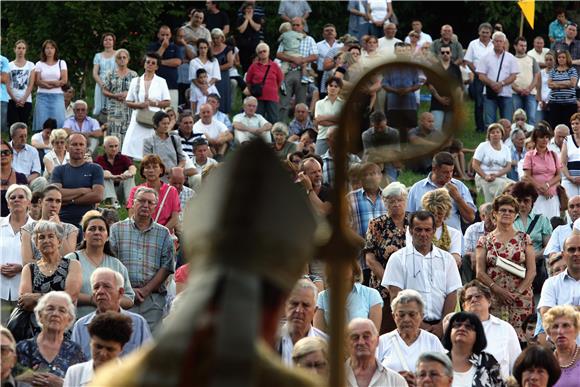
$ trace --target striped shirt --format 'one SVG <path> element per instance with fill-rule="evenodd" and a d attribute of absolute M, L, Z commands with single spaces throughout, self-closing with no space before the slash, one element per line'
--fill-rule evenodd
<path fill-rule="evenodd" d="M 571 104 L 576 103 L 576 96 L 574 87 L 570 87 L 563 89 L 552 89 L 550 95 L 550 103 L 565 104 Z M 552 69 L 549 74 L 549 78 L 554 82 L 569 81 L 573 78 L 578 78 L 578 74 L 575 68 L 572 67 L 565 71 L 559 71 L 556 69 Z"/>
<path fill-rule="evenodd" d="M 147 229 L 142 231 L 137 226 L 132 218 L 128 218 L 124 220 L 111 225 L 109 242 L 113 253 L 127 268 L 133 288 L 140 288 L 147 284 L 157 273 L 162 267 L 172 273 L 174 272 L 174 250 L 172 238 L 167 228 L 153 221 Z M 166 288 L 162 284 L 158 291 L 160 293 L 164 293 Z"/>

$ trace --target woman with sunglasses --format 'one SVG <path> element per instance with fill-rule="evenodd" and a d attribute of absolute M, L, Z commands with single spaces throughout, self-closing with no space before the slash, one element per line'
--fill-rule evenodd
<path fill-rule="evenodd" d="M 452 362 L 453 368 L 453 386 L 472 387 L 503 387 L 505 384 L 501 377 L 499 364 L 493 356 L 483 350 L 487 345 L 487 341 L 482 323 L 474 313 L 460 312 L 452 316 L 445 332 L 443 340 L 443 346 L 449 351 L 448 355 Z"/>
<path fill-rule="evenodd" d="M 8 203 L 5 196 L 10 185 L 17 184 L 27 185 L 28 183 L 27 179 L 25 175 L 15 171 L 12 166 L 13 156 L 13 150 L 9 143 L 6 140 L 2 139 L 1 149 L 0 166 L 1 186 L 0 190 L 1 200 L 1 212 L 0 216 L 5 217 L 9 215 Z"/>
<path fill-rule="evenodd" d="M 52 173 L 55 167 L 67 164 L 71 160 L 65 144 L 68 137 L 67 131 L 63 129 L 56 129 L 51 132 L 49 139 L 52 149 L 44 156 L 43 160 L 45 167 L 44 177 L 50 181 Z"/>

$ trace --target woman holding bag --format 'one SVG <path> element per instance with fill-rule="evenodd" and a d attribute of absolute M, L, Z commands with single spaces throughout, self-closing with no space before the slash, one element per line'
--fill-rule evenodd
<path fill-rule="evenodd" d="M 153 114 L 163 108 L 169 107 L 171 103 L 169 91 L 166 81 L 155 74 L 159 66 L 161 59 L 157 53 L 153 52 L 146 54 L 144 62 L 145 72 L 142 76 L 132 79 L 126 99 L 127 106 L 133 110 L 130 123 L 126 133 L 122 148 L 122 154 L 133 158 L 140 161 L 143 157 L 143 139 L 150 137 L 153 133 L 153 124 L 152 120 Z"/>
<path fill-rule="evenodd" d="M 533 310 L 533 299 L 532 284 L 536 271 L 534 249 L 530 237 L 523 232 L 515 230 L 513 224 L 519 209 L 519 203 L 510 195 L 500 195 L 493 202 L 493 210 L 492 215 L 496 222 L 496 229 L 479 239 L 476 250 L 477 279 L 490 288 L 492 292 L 492 299 L 490 313 L 497 317 L 509 322 L 514 328 L 518 334 L 520 341 L 524 341 L 524 333 L 521 325 L 523 321 Z"/>

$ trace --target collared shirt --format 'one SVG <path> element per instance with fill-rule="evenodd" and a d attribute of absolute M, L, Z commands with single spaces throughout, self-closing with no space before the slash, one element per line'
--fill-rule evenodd
<path fill-rule="evenodd" d="M 431 179 L 431 172 L 428 177 L 414 184 L 411 189 L 408 196 L 407 212 L 415 212 L 422 209 L 421 204 L 421 200 L 424 194 L 441 187 L 437 186 Z M 476 211 L 476 207 L 470 194 L 469 190 L 464 183 L 456 179 L 451 179 L 451 184 L 455 185 L 464 201 L 466 202 L 469 207 Z M 445 223 L 450 226 L 458 230 L 461 230 L 461 216 L 456 202 L 452 199 L 452 207 L 451 215 L 446 219 Z"/>
<path fill-rule="evenodd" d="M 200 174 L 201 174 L 206 166 L 217 164 L 219 163 L 214 159 L 212 158 L 207 158 L 206 162 L 203 164 L 199 164 L 195 158 L 193 158 L 192 161 L 193 165 L 196 169 L 199 175 Z"/>
<path fill-rule="evenodd" d="M 315 118 L 322 115 L 329 115 L 338 116 L 341 112 L 344 105 L 344 101 L 340 98 L 336 98 L 336 99 L 333 103 L 328 96 L 323 99 L 316 102 L 315 107 Z M 317 139 L 327 139 L 327 132 L 332 128 L 338 127 L 338 124 L 330 125 L 326 126 L 318 124 L 318 134 Z"/>
<path fill-rule="evenodd" d="M 179 198 L 182 211 L 186 210 L 185 209 L 186 204 L 188 203 L 190 199 L 194 197 L 196 194 L 194 190 L 186 186 L 182 186 L 182 189 L 180 193 L 179 191 Z"/>
<path fill-rule="evenodd" d="M 480 60 L 487 55 L 493 52 L 493 45 L 491 39 L 486 46 L 479 38 L 473 40 L 469 43 L 467 51 L 464 57 L 464 60 L 472 63 L 476 69 L 479 64 Z"/>
<path fill-rule="evenodd" d="M 475 252 L 477 242 L 481 236 L 485 235 L 485 229 L 483 221 L 472 224 L 468 227 L 465 232 L 464 241 L 464 250 L 467 254 L 467 252 Z"/>
<path fill-rule="evenodd" d="M 281 329 L 281 335 L 278 350 L 282 359 L 283 363 L 291 367 L 293 366 L 292 355 L 294 344 L 288 332 L 288 325 L 287 321 Z M 322 331 L 312 326 L 311 326 L 307 333 L 304 337 L 320 337 L 324 339 L 324 340 L 328 340 L 328 335 Z"/>
<path fill-rule="evenodd" d="M 161 268 L 166 269 L 169 273 L 173 273 L 174 269 L 174 248 L 172 239 L 167 228 L 153 221 L 147 229 L 141 231 L 137 226 L 133 218 L 129 218 L 111 225 L 109 241 L 113 252 L 127 268 L 133 288 L 140 288 L 147 284 L 157 273 Z M 164 293 L 166 288 L 162 284 L 157 292 Z"/>
<path fill-rule="evenodd" d="M 82 387 L 90 385 L 93 379 L 94 375 L 94 368 L 93 359 L 89 360 L 89 361 L 72 365 L 67 371 L 63 383 L 63 387 Z"/>
<path fill-rule="evenodd" d="M 323 163 L 322 169 L 323 177 L 323 183 L 331 187 L 333 186 L 334 178 L 334 161 L 329 149 L 325 154 L 321 156 Z M 360 164 L 362 162 L 358 156 L 349 153 L 347 157 L 348 157 L 348 162 L 349 168 L 356 164 Z"/>
<path fill-rule="evenodd" d="M 132 160 L 128 157 L 118 152 L 115 156 L 112 164 L 108 161 L 108 157 L 105 155 L 100 155 L 95 158 L 95 163 L 100 165 L 104 170 L 111 172 L 112 175 L 120 175 L 128 170 L 133 164 Z"/>
<path fill-rule="evenodd" d="M 382 86 L 386 86 L 397 89 L 414 87 L 420 83 L 420 75 L 419 71 L 413 68 L 403 67 L 395 67 L 383 76 Z M 391 92 L 387 92 L 387 110 L 417 110 L 417 101 L 414 92 L 401 95 Z"/>
<path fill-rule="evenodd" d="M 554 49 L 556 52 L 562 50 L 569 52 L 573 60 L 580 59 L 580 40 L 574 40 L 569 44 L 566 43 L 565 39 L 558 41 L 556 41 Z M 572 65 L 578 71 L 576 72 L 580 72 L 580 65 Z"/>
<path fill-rule="evenodd" d="M 510 77 L 511 75 L 520 73 L 518 62 L 512 54 L 506 51 L 498 55 L 493 49 L 492 52 L 482 58 L 476 68 L 476 73 L 483 74 L 493 82 L 500 82 Z M 513 92 L 511 85 L 504 85 L 498 95 L 502 97 L 511 97 Z M 503 58 L 503 64 L 502 61 L 502 56 Z M 501 64 L 501 70 L 500 67 L 500 62 Z"/>
<path fill-rule="evenodd" d="M 349 203 L 350 227 L 362 237 L 366 237 L 367 228 L 370 220 L 382 215 L 386 214 L 386 208 L 382 198 L 382 191 L 380 188 L 376 194 L 374 204 L 373 202 L 363 188 L 347 193 L 347 202 Z"/>
<path fill-rule="evenodd" d="M 95 119 L 87 116 L 82 122 L 80 126 L 79 126 L 78 122 L 74 116 L 73 116 L 66 119 L 63 125 L 63 128 L 67 128 L 72 130 L 75 132 L 89 133 L 98 130 L 100 130 L 100 126 L 99 122 Z"/>
<path fill-rule="evenodd" d="M 454 62 L 459 59 L 463 59 L 463 48 L 460 42 L 456 40 L 451 40 L 449 44 L 451 51 L 451 60 Z M 436 39 L 431 46 L 431 51 L 438 57 L 440 53 L 440 50 L 444 43 L 441 39 Z"/>
<path fill-rule="evenodd" d="M 544 254 L 547 255 L 554 253 L 562 252 L 565 240 L 572 234 L 573 228 L 573 224 L 571 223 L 569 224 L 561 225 L 556 228 L 552 233 L 548 242 L 544 250 Z"/>
<path fill-rule="evenodd" d="M 505 384 L 502 380 L 500 366 L 496 359 L 491 355 L 483 350 L 480 354 L 472 353 L 468 360 L 472 364 L 475 369 L 473 373 L 474 375 L 472 379 L 473 383 L 469 385 L 475 387 L 489 387 L 504 386 Z M 451 351 L 446 354 L 451 360 Z"/>
<path fill-rule="evenodd" d="M 378 290 L 369 287 L 357 282 L 355 282 L 347 297 L 346 306 L 346 322 L 350 321 L 355 318 L 369 318 L 370 311 L 374 306 L 379 305 L 383 306 L 384 302 Z M 316 305 L 318 309 L 322 310 L 324 314 L 324 318 L 327 324 L 330 322 L 330 290 L 326 289 L 319 293 Z"/>
<path fill-rule="evenodd" d="M 443 308 L 446 297 L 462 286 L 460 275 L 454 258 L 448 253 L 434 246 L 427 255 L 423 255 L 412 246 L 407 246 L 392 254 L 389 259 L 381 285 L 385 287 L 395 286 L 401 289 L 414 289 L 421 294 L 425 303 L 424 320 L 439 320 L 443 318 Z"/>
<path fill-rule="evenodd" d="M 538 220 L 534 226 L 534 228 L 528 232 L 528 228 L 536 215 L 533 211 L 528 214 L 525 230 L 520 215 L 518 213 L 514 222 L 514 227 L 517 231 L 521 231 L 527 233 L 530 237 L 533 243 L 534 249 L 537 251 L 541 251 L 543 247 L 543 238 L 552 234 L 552 228 L 551 224 L 549 220 L 546 216 L 539 214 Z"/>
<path fill-rule="evenodd" d="M 509 145 L 508 145 L 511 153 L 511 157 L 512 161 L 516 161 L 518 162 L 524 159 L 527 152 L 527 148 L 523 147 L 521 153 L 520 153 L 513 144 Z M 519 179 L 517 168 L 517 166 L 512 166 L 512 168 L 509 173 L 508 171 L 507 177 L 515 181 L 518 181 Z"/>
<path fill-rule="evenodd" d="M 306 129 L 310 129 L 314 128 L 314 125 L 309 115 L 304 123 L 302 123 L 298 121 L 294 118 L 288 125 L 290 135 L 301 135 Z"/>
<path fill-rule="evenodd" d="M 129 354 L 140 347 L 152 338 L 147 321 L 139 314 L 128 311 L 121 308 L 120 313 L 130 318 L 132 322 L 132 333 L 130 338 L 123 348 L 120 356 L 124 356 Z M 92 354 L 90 348 L 90 336 L 88 330 L 88 326 L 95 317 L 97 313 L 95 311 L 77 320 L 72 329 L 72 334 L 71 339 L 80 346 L 87 359 L 92 359 Z"/>
<path fill-rule="evenodd" d="M 424 32 L 420 32 L 419 40 L 417 41 L 417 45 L 418 47 L 422 47 L 424 44 L 425 43 L 429 43 L 433 42 L 433 41 L 432 37 L 428 34 Z M 409 44 L 411 43 L 410 38 L 409 36 L 406 36 L 404 42 Z"/>
<path fill-rule="evenodd" d="M 299 47 L 299 56 L 306 58 L 311 55 L 318 55 L 318 50 L 317 45 L 315 41 L 312 37 L 307 35 L 301 41 Z M 281 42 L 277 49 L 277 53 L 284 52 L 285 49 L 283 43 Z M 289 63 L 289 71 L 301 68 L 292 63 Z M 308 63 L 307 67 L 310 67 L 310 63 Z"/>
<path fill-rule="evenodd" d="M 250 128 L 260 128 L 269 122 L 261 115 L 256 113 L 251 117 L 244 112 L 234 115 L 233 123 L 239 122 Z"/>
<path fill-rule="evenodd" d="M 37 149 L 28 144 L 25 144 L 23 149 L 19 151 L 15 148 L 11 140 L 10 144 L 14 151 L 13 156 L 12 166 L 15 171 L 23 174 L 28 177 L 33 173 L 37 173 L 40 174 L 41 170 L 39 155 Z"/>
<path fill-rule="evenodd" d="M 557 42 L 563 39 L 565 39 L 565 30 L 566 26 L 556 19 L 549 24 L 549 32 L 548 36 L 553 39 Z M 553 45 L 555 44 L 554 42 Z"/>
<path fill-rule="evenodd" d="M 9 216 L 0 218 L 0 265 L 9 264 L 16 264 L 23 265 L 21 253 L 21 233 L 20 229 L 15 232 L 9 222 L 10 218 L 10 214 Z M 0 299 L 4 300 L 15 301 L 19 298 L 19 289 L 21 274 L 19 273 L 9 279 L 9 277 L 1 276 L 0 287 Z M 35 221 L 28 215 L 25 225 L 28 225 Z"/>
<path fill-rule="evenodd" d="M 537 308 L 539 311 L 541 307 L 552 307 L 560 305 L 565 305 L 580 306 L 580 280 L 575 280 L 568 272 L 568 268 L 565 271 L 547 279 L 542 287 L 541 296 Z"/>
<path fill-rule="evenodd" d="M 181 160 L 185 160 L 185 155 L 182 149 L 180 137 L 171 134 L 166 138 L 162 138 L 155 133 L 154 133 L 143 141 L 143 154 L 157 154 L 161 159 L 166 169 L 169 170 L 174 167 L 178 166 Z"/>
<path fill-rule="evenodd" d="M 419 334 L 416 340 L 409 346 L 406 343 L 401 337 L 397 329 L 380 336 L 376 353 L 378 359 L 382 365 L 397 372 L 405 371 L 416 372 L 416 361 L 423 352 L 437 352 L 444 353 L 446 351 L 438 337 L 433 334 L 422 329 L 419 329 Z"/>
<path fill-rule="evenodd" d="M 487 346 L 484 350 L 495 357 L 500 366 L 502 377 L 505 381 L 511 373 L 515 361 L 521 352 L 521 348 L 517 334 L 514 328 L 508 323 L 490 314 L 488 320 L 482 322 L 486 337 L 489 338 L 487 342 Z"/>
<path fill-rule="evenodd" d="M 408 385 L 404 378 L 396 372 L 385 367 L 375 358 L 376 365 L 377 367 L 368 386 L 369 387 L 383 387 L 387 386 L 392 387 L 407 387 Z M 348 387 L 358 387 L 357 380 L 351 365 L 351 358 L 348 358 L 345 364 L 346 372 L 346 381 Z"/>
<path fill-rule="evenodd" d="M 554 177 L 556 170 L 561 170 L 562 165 L 559 157 L 555 156 L 552 152 L 548 151 L 542 155 L 538 153 L 536 148 L 527 152 L 523 164 L 523 170 L 530 170 L 533 176 L 539 184 L 544 184 Z M 548 193 L 553 196 L 557 195 L 556 186 L 549 187 Z"/>
<path fill-rule="evenodd" d="M 216 120 L 224 124 L 229 131 L 233 131 L 232 123 L 228 115 L 218 110 L 215 114 L 214 117 Z"/>
<path fill-rule="evenodd" d="M 342 43 L 337 40 L 335 40 L 331 46 L 326 40 L 323 40 L 317 43 L 318 56 L 319 55 L 317 62 L 317 67 L 319 71 L 322 71 L 325 58 L 330 49 L 335 48 L 339 48 L 343 47 L 343 43 Z"/>

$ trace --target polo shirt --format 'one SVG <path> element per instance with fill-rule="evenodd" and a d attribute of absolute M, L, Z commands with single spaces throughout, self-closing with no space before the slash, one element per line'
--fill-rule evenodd
<path fill-rule="evenodd" d="M 239 122 L 251 128 L 259 128 L 263 126 L 269 122 L 261 115 L 257 113 L 252 116 L 248 116 L 244 111 L 234 116 L 233 123 Z M 220 130 L 220 132 L 222 131 L 224 130 Z"/>
<path fill-rule="evenodd" d="M 41 170 L 40 161 L 38 150 L 29 144 L 25 144 L 23 149 L 19 151 L 15 148 L 11 140 L 10 144 L 14 151 L 13 156 L 12 166 L 16 172 L 22 173 L 28 178 L 32 173 L 36 173 L 40 174 Z"/>

